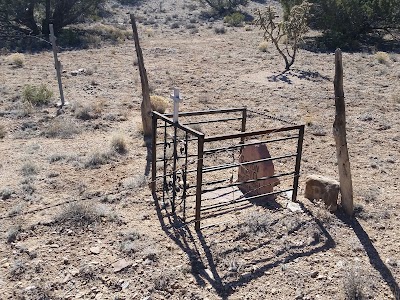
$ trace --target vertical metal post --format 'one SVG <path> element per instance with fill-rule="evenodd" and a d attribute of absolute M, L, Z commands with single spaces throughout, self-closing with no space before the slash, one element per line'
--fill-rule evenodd
<path fill-rule="evenodd" d="M 176 128 L 177 123 L 175 122 L 173 126 L 174 126 L 173 154 L 173 173 L 172 178 L 173 176 L 172 193 L 173 194 L 172 201 L 172 213 L 175 213 L 176 192 L 177 166 L 177 126 Z"/>
<path fill-rule="evenodd" d="M 60 63 L 58 59 L 57 54 L 56 38 L 54 34 L 54 31 L 53 24 L 49 24 L 50 34 L 50 40 L 52 44 L 53 55 L 54 55 L 55 66 L 57 77 L 60 95 L 61 103 L 61 109 L 65 104 L 61 77 Z"/>
<path fill-rule="evenodd" d="M 202 171 L 203 167 L 204 149 L 204 134 L 198 137 L 198 155 L 197 160 L 198 158 L 197 168 L 196 197 L 195 218 L 195 229 L 196 231 L 200 230 L 201 207 L 202 189 Z"/>
<path fill-rule="evenodd" d="M 302 125 L 299 130 L 299 134 L 297 150 L 296 161 L 294 178 L 293 183 L 293 188 L 292 201 L 296 201 L 297 199 L 298 185 L 300 175 L 301 159 L 302 153 L 302 149 L 304 134 L 304 125 Z"/>
<path fill-rule="evenodd" d="M 152 179 L 151 186 L 153 197 L 155 197 L 156 193 L 156 147 L 157 139 L 156 141 L 157 133 L 157 117 L 154 113 L 152 116 L 152 132 L 153 130 L 152 139 L 152 146 L 151 150 L 152 158 Z"/>
<path fill-rule="evenodd" d="M 188 154 L 188 134 L 186 130 L 185 133 L 185 149 L 184 147 L 185 155 L 185 162 L 183 170 L 182 178 L 183 182 L 183 196 L 182 194 L 183 200 L 183 220 L 186 220 L 186 202 L 187 184 L 187 172 Z"/>
<path fill-rule="evenodd" d="M 245 108 L 247 107 L 243 108 L 242 113 L 242 117 L 241 132 L 245 132 L 246 130 L 247 114 L 247 108 Z M 244 137 L 241 138 L 241 143 L 244 143 Z"/>
<path fill-rule="evenodd" d="M 167 140 L 167 132 L 166 121 L 164 121 L 164 134 L 163 153 L 163 194 L 162 201 L 163 199 L 163 204 L 165 204 L 165 192 L 168 188 L 167 182 L 166 179 L 166 174 L 167 160 L 166 156 Z"/>

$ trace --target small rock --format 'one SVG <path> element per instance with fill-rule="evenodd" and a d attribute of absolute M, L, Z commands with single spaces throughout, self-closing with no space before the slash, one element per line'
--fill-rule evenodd
<path fill-rule="evenodd" d="M 319 272 L 317 271 L 313 271 L 315 272 L 312 272 L 310 276 L 312 277 L 310 278 L 316 278 L 318 276 Z"/>
<path fill-rule="evenodd" d="M 204 272 L 206 272 L 207 276 L 211 278 L 213 280 L 214 280 L 214 276 L 210 269 L 204 269 Z"/>
<path fill-rule="evenodd" d="M 276 288 L 272 288 L 271 290 L 271 294 L 273 294 L 273 295 L 277 293 L 277 289 Z"/>
<path fill-rule="evenodd" d="M 77 76 L 79 73 L 79 71 L 77 70 L 73 70 L 75 71 L 71 71 L 71 75 L 73 76 Z"/>
<path fill-rule="evenodd" d="M 132 264 L 132 262 L 130 261 L 124 260 L 126 259 L 122 259 L 112 264 L 112 266 L 114 269 L 114 273 L 120 272 L 121 271 L 126 268 L 130 267 Z"/>
<path fill-rule="evenodd" d="M 392 267 L 396 267 L 398 265 L 397 261 L 392 258 L 387 258 L 385 261 L 386 264 L 392 266 Z"/>
<path fill-rule="evenodd" d="M 126 281 L 121 284 L 121 289 L 123 290 L 127 289 L 130 283 L 128 282 L 130 281 Z"/>
<path fill-rule="evenodd" d="M 299 300 L 303 299 L 304 295 L 303 291 L 301 290 L 297 290 L 295 296 L 295 300 Z"/>
<path fill-rule="evenodd" d="M 95 300 L 99 300 L 103 298 L 103 293 L 100 292 L 96 294 L 95 299 Z"/>
<path fill-rule="evenodd" d="M 96 255 L 100 253 L 100 247 L 96 246 L 95 247 L 91 247 L 90 249 L 90 253 L 92 254 L 96 254 Z"/>
<path fill-rule="evenodd" d="M 67 274 L 61 282 L 63 283 L 67 283 L 72 277 L 71 274 Z"/>
<path fill-rule="evenodd" d="M 287 201 L 287 205 L 286 208 L 292 212 L 302 212 L 302 208 L 301 208 L 300 204 L 293 202 L 289 201 L 288 203 Z"/>

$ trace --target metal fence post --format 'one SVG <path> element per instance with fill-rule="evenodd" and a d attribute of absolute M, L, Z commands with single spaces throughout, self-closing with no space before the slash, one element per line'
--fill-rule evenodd
<path fill-rule="evenodd" d="M 152 178 L 151 187 L 153 195 L 153 198 L 156 194 L 156 146 L 157 140 L 156 142 L 157 132 L 157 116 L 154 114 L 152 114 L 152 128 L 153 132 L 152 137 L 152 146 L 151 150 L 152 156 Z"/>
<path fill-rule="evenodd" d="M 202 174 L 203 168 L 204 148 L 204 134 L 198 137 L 198 154 L 197 173 L 196 192 L 195 223 L 195 229 L 196 231 L 200 230 L 201 207 L 202 189 Z"/>
<path fill-rule="evenodd" d="M 302 149 L 304 134 L 304 125 L 302 125 L 299 130 L 298 144 L 297 151 L 296 159 L 295 172 L 293 182 L 293 188 L 292 201 L 296 201 L 297 199 L 298 186 L 300 174 L 301 159 L 302 153 Z"/>

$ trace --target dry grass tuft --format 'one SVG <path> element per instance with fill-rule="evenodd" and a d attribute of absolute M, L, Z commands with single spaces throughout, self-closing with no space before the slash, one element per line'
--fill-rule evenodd
<path fill-rule="evenodd" d="M 120 154 L 124 154 L 127 153 L 127 145 L 124 137 L 120 135 L 117 135 L 113 137 L 111 141 L 111 150 Z"/>
<path fill-rule="evenodd" d="M 48 104 L 53 96 L 53 92 L 44 84 L 42 84 L 38 86 L 31 85 L 27 85 L 24 87 L 23 94 L 23 101 L 30 104 L 34 106 L 40 106 Z"/>
<path fill-rule="evenodd" d="M 7 243 L 11 243 L 16 241 L 18 238 L 18 236 L 21 231 L 21 226 L 19 225 L 15 226 L 13 226 L 7 231 L 6 236 Z"/>
<path fill-rule="evenodd" d="M 358 268 L 352 267 L 344 271 L 343 281 L 344 289 L 344 295 L 346 300 L 358 300 L 369 299 L 365 294 L 365 290 L 367 286 L 366 277 L 362 274 L 362 270 Z"/>
<path fill-rule="evenodd" d="M 7 61 L 8 61 L 10 65 L 14 66 L 16 68 L 21 68 L 24 66 L 25 62 L 25 58 L 24 54 L 20 53 L 16 53 L 12 54 L 7 57 Z"/>
<path fill-rule="evenodd" d="M 258 50 L 262 52 L 267 52 L 268 46 L 269 45 L 267 41 L 262 41 L 258 46 Z"/>
<path fill-rule="evenodd" d="M 109 162 L 110 161 L 112 157 L 111 153 L 107 152 L 102 152 L 104 153 L 99 152 L 95 152 L 91 154 L 87 160 L 84 165 L 85 168 L 99 168 L 100 166 L 105 164 Z"/>
<path fill-rule="evenodd" d="M 80 131 L 76 123 L 73 122 L 69 120 L 61 118 L 58 118 L 51 121 L 48 126 L 43 133 L 45 137 L 52 138 L 61 138 L 65 139 L 68 138 L 72 138 L 74 135 L 79 133 Z"/>
<path fill-rule="evenodd" d="M 80 227 L 81 226 L 86 226 L 92 224 L 101 220 L 101 217 L 105 215 L 103 210 L 98 206 L 87 201 L 85 202 L 73 202 L 67 205 L 63 208 L 61 212 L 55 220 L 59 223 L 66 224 Z"/>
<path fill-rule="evenodd" d="M 388 64 L 390 60 L 390 59 L 389 55 L 385 52 L 381 51 L 379 51 L 375 53 L 375 56 L 377 60 L 380 64 Z"/>
<path fill-rule="evenodd" d="M 260 212 L 252 212 L 245 216 L 244 221 L 240 226 L 239 228 L 240 236 L 243 237 L 250 237 L 255 236 L 259 234 L 264 234 L 264 233 L 269 231 L 270 227 L 270 221 L 271 221 L 267 214 Z"/>
<path fill-rule="evenodd" d="M 160 113 L 165 113 L 169 103 L 168 99 L 164 97 L 155 95 L 151 95 L 153 96 L 150 96 L 151 105 L 151 109 Z"/>
<path fill-rule="evenodd" d="M 21 169 L 21 175 L 26 176 L 30 176 L 37 175 L 38 173 L 38 169 L 33 163 L 29 162 L 28 162 L 24 164 Z"/>
<path fill-rule="evenodd" d="M 0 124 L 0 139 L 3 139 L 6 135 L 6 130 L 5 126 Z"/>

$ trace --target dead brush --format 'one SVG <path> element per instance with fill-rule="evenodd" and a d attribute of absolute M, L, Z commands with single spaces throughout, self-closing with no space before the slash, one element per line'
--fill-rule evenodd
<path fill-rule="evenodd" d="M 63 207 L 60 213 L 56 218 L 56 222 L 63 224 L 68 224 L 73 226 L 80 227 L 86 226 L 100 221 L 101 217 L 105 216 L 104 210 L 101 210 L 99 206 L 92 203 L 80 201 L 78 202 L 72 202 Z"/>
<path fill-rule="evenodd" d="M 127 145 L 125 139 L 122 135 L 114 135 L 111 141 L 111 150 L 115 152 L 120 154 L 124 154 L 127 153 Z"/>
<path fill-rule="evenodd" d="M 8 63 L 11 65 L 15 68 L 21 68 L 24 66 L 25 62 L 25 58 L 24 54 L 20 53 L 16 53 L 9 55 L 7 58 Z"/>
<path fill-rule="evenodd" d="M 359 267 L 350 267 L 344 271 L 343 278 L 344 295 L 346 300 L 360 300 L 369 299 L 365 294 L 365 290 L 368 283 L 362 271 Z"/>
<path fill-rule="evenodd" d="M 6 134 L 7 130 L 6 132 L 6 129 L 4 125 L 0 124 L 0 139 L 1 139 L 5 138 Z"/>
<path fill-rule="evenodd" d="M 250 237 L 254 237 L 260 234 L 262 234 L 269 231 L 270 229 L 270 220 L 269 216 L 265 213 L 257 212 L 253 212 L 244 217 L 244 221 L 239 227 L 239 236 L 243 238 Z"/>
<path fill-rule="evenodd" d="M 167 99 L 164 97 L 155 95 L 151 95 L 153 96 L 150 96 L 151 108 L 154 111 L 156 111 L 160 113 L 165 113 L 165 112 L 168 107 L 168 99 Z"/>

